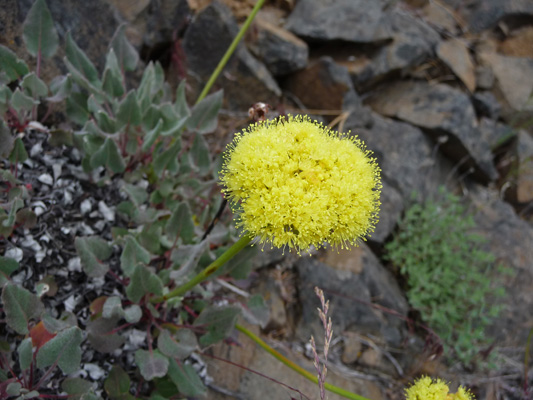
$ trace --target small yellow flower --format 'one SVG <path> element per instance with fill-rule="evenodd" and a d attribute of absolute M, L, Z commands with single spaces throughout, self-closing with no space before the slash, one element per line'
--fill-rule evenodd
<path fill-rule="evenodd" d="M 457 393 L 449 393 L 449 387 L 442 379 L 435 379 L 425 376 L 415 381 L 414 384 L 405 390 L 406 400 L 474 400 L 474 397 L 471 392 L 461 386 L 458 389 Z"/>
<path fill-rule="evenodd" d="M 221 181 L 224 186 L 223 192 L 229 200 L 233 211 L 237 214 L 237 226 L 253 237 L 258 236 L 260 243 L 270 242 L 273 246 L 294 248 L 299 252 L 313 245 L 320 247 L 326 242 L 333 246 L 354 244 L 374 231 L 380 204 L 379 199 L 381 187 L 380 170 L 371 154 L 360 140 L 341 135 L 306 117 L 290 117 L 258 123 L 237 134 L 225 153 Z"/>

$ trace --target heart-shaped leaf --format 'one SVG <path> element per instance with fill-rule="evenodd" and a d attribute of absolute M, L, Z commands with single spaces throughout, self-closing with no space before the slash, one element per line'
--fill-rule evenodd
<path fill-rule="evenodd" d="M 30 368 L 32 361 L 32 338 L 25 338 L 20 344 L 17 349 L 18 356 L 19 360 L 19 365 L 22 371 L 26 371 Z"/>
<path fill-rule="evenodd" d="M 168 330 L 164 330 L 159 334 L 157 345 L 159 350 L 164 354 L 172 358 L 184 359 L 189 356 L 192 352 L 198 348 L 198 344 L 195 333 L 188 329 L 181 329 L 176 332 L 176 334 L 172 336 Z"/>
<path fill-rule="evenodd" d="M 196 326 L 201 326 L 208 331 L 200 339 L 200 344 L 204 347 L 220 341 L 226 338 L 234 327 L 236 319 L 240 312 L 240 308 L 233 306 L 225 306 L 221 307 L 215 306 L 207 306 L 200 314 L 193 324 Z"/>
<path fill-rule="evenodd" d="M 19 79 L 28 73 L 29 71 L 27 64 L 16 56 L 11 50 L 4 46 L 0 44 L 0 69 L 7 77 L 7 83 Z"/>
<path fill-rule="evenodd" d="M 181 237 L 185 243 L 190 243 L 194 235 L 194 224 L 192 219 L 192 215 L 189 207 L 187 203 L 181 202 L 176 208 L 167 222 L 165 229 L 167 234 L 172 241 L 177 237 Z"/>
<path fill-rule="evenodd" d="M 124 316 L 124 311 L 122 307 L 122 303 L 120 297 L 116 296 L 112 296 L 107 298 L 103 306 L 102 313 L 102 318 L 111 318 L 115 317 L 120 318 Z"/>
<path fill-rule="evenodd" d="M 137 304 L 144 295 L 149 294 L 161 295 L 163 291 L 163 285 L 159 277 L 148 269 L 146 266 L 138 265 L 134 267 L 134 271 L 130 279 L 130 282 L 126 289 L 126 293 L 129 299 Z"/>
<path fill-rule="evenodd" d="M 192 366 L 188 364 L 179 363 L 173 359 L 171 359 L 168 369 L 168 374 L 171 379 L 176 385 L 181 394 L 188 397 L 197 397 L 204 396 L 207 389 Z"/>
<path fill-rule="evenodd" d="M 75 239 L 75 245 L 77 252 L 80 257 L 83 269 L 88 276 L 95 277 L 103 276 L 108 270 L 108 266 L 102 262 L 106 260 L 112 255 L 112 248 L 107 242 L 100 238 L 95 236 L 93 237 L 79 237 Z"/>
<path fill-rule="evenodd" d="M 125 31 L 125 23 L 124 25 L 119 26 L 113 37 L 111 41 L 110 47 L 114 50 L 115 53 L 122 71 L 134 71 L 139 60 L 139 56 L 136 50 L 126 38 L 124 31 Z"/>
<path fill-rule="evenodd" d="M 36 0 L 30 9 L 23 24 L 23 36 L 28 52 L 35 57 L 40 57 L 49 58 L 53 56 L 57 50 L 59 41 L 57 32 L 54 26 L 53 19 L 47 6 L 45 0 Z"/>
<path fill-rule="evenodd" d="M 4 287 L 2 291 L 2 299 L 7 324 L 19 334 L 29 334 L 28 324 L 31 319 L 38 318 L 44 310 L 43 305 L 38 297 L 27 290 L 10 282 L 8 282 Z"/>
<path fill-rule="evenodd" d="M 4 256 L 0 256 L 0 287 L 3 287 L 9 280 L 9 276 L 19 268 L 19 263 L 15 260 Z"/>
<path fill-rule="evenodd" d="M 127 373 L 118 365 L 114 365 L 104 383 L 104 388 L 109 397 L 114 400 L 129 400 L 135 398 L 129 393 L 130 387 L 130 379 Z"/>
<path fill-rule="evenodd" d="M 127 277 L 131 276 L 134 270 L 135 265 L 139 263 L 147 264 L 150 262 L 151 256 L 149 252 L 145 248 L 141 246 L 133 236 L 129 235 L 125 239 L 126 243 L 123 251 L 120 258 L 121 264 L 121 268 L 123 272 Z"/>
<path fill-rule="evenodd" d="M 72 38 L 70 33 L 68 31 L 66 41 L 66 47 L 65 51 L 67 60 L 71 63 L 71 65 L 79 71 L 81 75 L 85 76 L 85 79 L 98 88 L 101 84 L 98 78 L 98 73 L 94 65 L 87 56 L 78 46 Z"/>
<path fill-rule="evenodd" d="M 140 349 L 135 352 L 135 361 L 139 369 L 142 376 L 148 381 L 158 377 L 162 377 L 166 375 L 168 370 L 169 359 L 158 351 L 156 350 L 150 352 L 142 349 Z"/>
<path fill-rule="evenodd" d="M 92 383 L 81 378 L 67 378 L 61 383 L 61 387 L 68 395 L 68 400 L 88 400 L 90 399 L 89 395 L 92 394 L 93 385 Z"/>
<path fill-rule="evenodd" d="M 218 114 L 222 105 L 223 95 L 223 91 L 221 90 L 207 96 L 199 103 L 194 106 L 192 110 L 191 115 L 187 122 L 187 127 L 191 130 L 201 134 L 212 132 L 216 129 L 218 122 Z"/>
<path fill-rule="evenodd" d="M 119 105 L 117 116 L 117 121 L 123 125 L 133 125 L 135 126 L 141 124 L 141 112 L 139 104 L 137 101 L 136 93 L 135 90 L 131 90 Z"/>
<path fill-rule="evenodd" d="M 69 374 L 78 370 L 81 359 L 81 349 L 80 345 L 83 338 L 81 330 L 77 327 L 70 327 L 60 332 L 52 339 L 42 346 L 37 355 L 36 359 L 38 368 L 44 368 L 56 363 L 65 374 Z"/>

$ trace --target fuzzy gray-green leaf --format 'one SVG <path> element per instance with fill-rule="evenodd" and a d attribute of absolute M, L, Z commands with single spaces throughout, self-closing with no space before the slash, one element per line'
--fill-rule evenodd
<path fill-rule="evenodd" d="M 148 268 L 141 265 L 136 265 L 129 284 L 126 288 L 126 293 L 129 299 L 137 304 L 144 295 L 149 294 L 161 295 L 163 292 L 163 285 L 159 277 L 148 269 Z"/>
<path fill-rule="evenodd" d="M 141 121 L 141 112 L 139 104 L 138 104 L 135 90 L 131 90 L 119 105 L 119 108 L 117 114 L 117 121 L 123 125 L 134 125 L 132 126 L 140 125 Z"/>
<path fill-rule="evenodd" d="M 200 337 L 200 344 L 204 347 L 220 341 L 226 338 L 234 327 L 236 319 L 240 312 L 240 308 L 233 306 L 224 306 L 220 307 L 216 306 L 207 306 L 200 314 L 193 324 L 196 326 L 201 326 L 205 329 L 207 329 L 207 333 Z"/>
<path fill-rule="evenodd" d="M 124 311 L 122 307 L 122 303 L 120 297 L 116 296 L 112 296 L 107 298 L 103 306 L 102 313 L 102 318 L 111 318 L 115 317 L 119 318 L 124 315 Z"/>
<path fill-rule="evenodd" d="M 22 138 L 17 138 L 14 143 L 14 145 L 11 153 L 9 157 L 10 162 L 15 163 L 20 163 L 25 161 L 28 157 L 25 147 L 21 139 Z"/>
<path fill-rule="evenodd" d="M 32 338 L 25 338 L 20 344 L 17 349 L 18 356 L 19 360 L 19 365 L 22 371 L 28 370 L 30 368 L 32 361 Z"/>
<path fill-rule="evenodd" d="M 38 368 L 45 368 L 57 362 L 58 365 L 65 374 L 69 374 L 78 370 L 81 359 L 81 349 L 80 345 L 83 339 L 81 330 L 77 327 L 70 327 L 58 333 L 54 338 L 50 340 L 42 346 L 37 354 L 36 360 Z"/>
<path fill-rule="evenodd" d="M 11 104 L 13 108 L 17 111 L 31 111 L 35 105 L 39 105 L 39 101 L 32 98 L 24 93 L 18 88 L 17 88 L 13 94 L 11 98 Z"/>
<path fill-rule="evenodd" d="M 53 19 L 47 6 L 45 0 L 36 0 L 30 9 L 23 24 L 23 38 L 26 44 L 26 48 L 30 54 L 36 57 L 40 54 L 45 58 L 49 58 L 53 56 L 57 50 L 59 41 L 57 32 L 54 26 Z"/>
<path fill-rule="evenodd" d="M 0 256 L 0 287 L 3 287 L 9 280 L 9 276 L 19 268 L 19 264 L 16 260 L 8 258 L 4 256 Z"/>
<path fill-rule="evenodd" d="M 93 385 L 94 384 L 81 378 L 67 378 L 61 383 L 61 387 L 68 395 L 68 400 L 89 400 L 86 396 L 92 392 Z"/>
<path fill-rule="evenodd" d="M 194 235 L 194 224 L 192 219 L 192 215 L 189 207 L 187 203 L 181 202 L 176 208 L 167 222 L 165 230 L 170 239 L 173 240 L 177 237 L 181 237 L 185 243 L 190 243 Z"/>
<path fill-rule="evenodd" d="M 104 384 L 104 388 L 109 397 L 114 400 L 126 400 L 135 398 L 129 393 L 130 387 L 130 379 L 127 373 L 118 365 L 114 365 L 109 373 L 108 377 L 105 380 Z"/>
<path fill-rule="evenodd" d="M 147 151 L 154 144 L 156 140 L 159 136 L 163 125 L 163 120 L 159 119 L 155 127 L 151 130 L 146 133 L 142 146 L 142 151 Z"/>
<path fill-rule="evenodd" d="M 71 63 L 72 66 L 78 70 L 80 74 L 84 76 L 86 80 L 97 87 L 101 85 L 98 78 L 98 73 L 95 67 L 91 61 L 87 56 L 78 46 L 72 38 L 70 32 L 67 32 L 66 47 L 65 51 L 67 60 Z"/>
<path fill-rule="evenodd" d="M 29 71 L 27 64 L 16 56 L 11 50 L 4 46 L 0 44 L 0 69 L 7 77 L 7 83 L 19 79 L 28 73 Z"/>
<path fill-rule="evenodd" d="M 104 143 L 98 151 L 93 154 L 90 160 L 91 165 L 94 169 L 99 166 L 107 166 L 112 172 L 119 173 L 123 172 L 125 168 L 125 164 L 123 159 L 118 150 L 116 143 L 110 138 L 106 138 Z"/>
<path fill-rule="evenodd" d="M 205 386 L 195 370 L 191 365 L 187 364 L 179 363 L 173 359 L 171 359 L 168 369 L 168 375 L 177 387 L 181 394 L 188 397 L 199 397 L 205 395 L 207 390 Z"/>
<path fill-rule="evenodd" d="M 156 350 L 151 352 L 144 350 L 140 349 L 135 352 L 135 361 L 139 369 L 141 374 L 145 379 L 149 381 L 154 378 L 166 376 L 168 369 L 169 361 L 167 357 L 163 355 Z"/>
<path fill-rule="evenodd" d="M 21 86 L 27 94 L 35 99 L 40 97 L 44 97 L 48 95 L 48 88 L 46 84 L 40 79 L 37 76 L 34 72 L 33 72 L 26 75 L 22 81 Z"/>
<path fill-rule="evenodd" d="M 202 135 L 197 134 L 194 140 L 191 150 L 190 155 L 192 159 L 193 164 L 197 167 L 199 171 L 202 176 L 206 175 L 209 171 L 211 167 L 210 152 L 207 143 Z"/>
<path fill-rule="evenodd" d="M 126 243 L 120 258 L 121 264 L 121 268 L 124 274 L 129 277 L 133 274 L 135 265 L 139 263 L 148 264 L 151 257 L 149 252 L 139 244 L 135 238 L 127 235 L 125 239 Z"/>
<path fill-rule="evenodd" d="M 174 105 L 174 107 L 179 118 L 189 117 L 192 114 L 188 106 L 186 98 L 186 84 L 185 80 L 182 80 L 179 85 L 176 92 L 176 99 Z"/>
<path fill-rule="evenodd" d="M 221 90 L 207 96 L 199 103 L 194 106 L 191 113 L 191 117 L 188 119 L 187 126 L 189 129 L 201 134 L 211 132 L 216 129 L 218 121 L 218 114 L 222 104 L 223 95 L 223 91 Z"/>
<path fill-rule="evenodd" d="M 20 334 L 29 334 L 28 324 L 31 319 L 37 319 L 43 311 L 44 309 L 43 305 L 38 297 L 27 290 L 21 287 L 8 282 L 4 287 L 2 293 L 2 302 L 3 302 L 7 325 Z"/>
<path fill-rule="evenodd" d="M 107 242 L 100 238 L 92 236 L 94 237 L 79 237 L 75 239 L 75 245 L 77 252 L 80 257 L 83 269 L 88 276 L 95 277 L 103 276 L 108 270 L 108 266 L 102 262 L 106 260 L 112 255 L 112 248 Z"/>
<path fill-rule="evenodd" d="M 160 154 L 157 154 L 154 158 L 153 165 L 154 171 L 157 176 L 161 176 L 163 170 L 168 169 L 173 163 L 177 163 L 177 159 L 179 152 L 181 149 L 181 141 L 178 137 L 174 144 L 169 148 L 164 151 Z"/>
<path fill-rule="evenodd" d="M 83 126 L 88 120 L 90 116 L 87 106 L 87 97 L 84 93 L 74 92 L 69 95 L 66 99 L 66 112 L 69 119 L 74 122 L 78 124 Z"/>
<path fill-rule="evenodd" d="M 69 74 L 65 76 L 59 76 L 53 79 L 50 85 L 50 91 L 52 92 L 52 96 L 46 99 L 50 102 L 60 102 L 64 100 L 71 94 L 72 84 Z"/>
<path fill-rule="evenodd" d="M 172 336 L 168 330 L 164 330 L 159 334 L 157 345 L 159 350 L 164 354 L 172 358 L 184 359 L 190 355 L 194 351 L 198 348 L 198 344 L 195 333 L 188 329 L 180 329 Z"/>
<path fill-rule="evenodd" d="M 142 310 L 138 305 L 134 304 L 125 309 L 124 312 L 124 317 L 128 323 L 137 323 L 142 317 Z"/>
<path fill-rule="evenodd" d="M 112 49 L 110 49 L 106 57 L 106 64 L 103 76 L 102 82 L 102 86 L 105 92 L 110 96 L 116 98 L 120 97 L 124 94 L 125 90 L 123 83 L 121 68 L 117 56 L 116 52 Z"/>
<path fill-rule="evenodd" d="M 125 30 L 125 25 L 123 24 L 118 28 L 113 37 L 110 46 L 114 51 L 117 57 L 120 66 L 122 70 L 127 71 L 132 71 L 136 68 L 139 58 L 139 56 L 136 50 L 127 39 L 124 32 Z"/>

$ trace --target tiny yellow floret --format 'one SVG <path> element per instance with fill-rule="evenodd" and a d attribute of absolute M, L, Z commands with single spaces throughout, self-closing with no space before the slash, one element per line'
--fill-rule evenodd
<path fill-rule="evenodd" d="M 335 247 L 353 244 L 371 234 L 377 222 L 380 203 L 379 198 L 381 189 L 380 170 L 375 160 L 360 140 L 355 137 L 343 136 L 306 117 L 291 117 L 258 123 L 237 134 L 225 153 L 221 176 L 223 191 L 237 217 L 237 225 L 244 233 L 259 239 L 259 243 L 269 243 L 278 248 L 289 246 L 300 252 L 312 246 L 320 247 L 327 243 Z"/>
<path fill-rule="evenodd" d="M 442 379 L 435 379 L 425 376 L 415 381 L 414 384 L 405 390 L 406 400 L 474 400 L 472 393 L 460 385 L 456 393 L 449 393 L 449 387 Z"/>

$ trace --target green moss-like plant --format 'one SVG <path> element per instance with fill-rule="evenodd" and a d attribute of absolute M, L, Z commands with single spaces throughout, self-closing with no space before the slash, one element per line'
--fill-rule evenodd
<path fill-rule="evenodd" d="M 431 200 L 421 204 L 413 204 L 406 212 L 392 241 L 386 245 L 386 256 L 406 278 L 407 296 L 412 307 L 420 312 L 422 320 L 439 335 L 446 349 L 452 349 L 458 359 L 467 365 L 473 363 L 480 350 L 489 344 L 484 332 L 501 309 L 497 306 L 489 304 L 488 298 L 503 295 L 503 288 L 494 288 L 495 260 L 492 254 L 484 250 L 485 238 L 474 232 L 476 224 L 458 197 L 442 189 L 437 200 Z"/>

